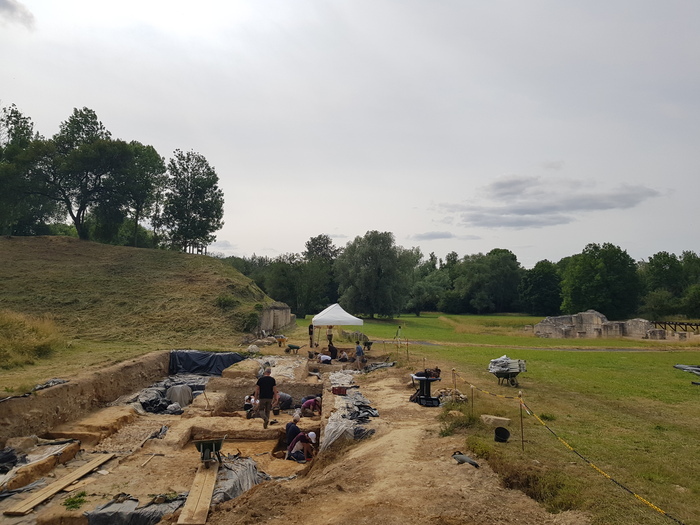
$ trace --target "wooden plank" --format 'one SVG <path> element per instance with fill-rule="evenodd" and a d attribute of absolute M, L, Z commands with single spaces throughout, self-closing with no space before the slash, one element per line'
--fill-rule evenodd
<path fill-rule="evenodd" d="M 212 466 L 208 469 L 201 465 L 198 470 L 184 506 L 177 523 L 179 525 L 205 525 L 207 518 L 216 481 L 219 463 L 215 461 Z"/>
<path fill-rule="evenodd" d="M 27 514 L 33 510 L 33 508 L 52 496 L 59 492 L 69 485 L 92 471 L 104 463 L 112 459 L 116 455 L 112 453 L 98 457 L 69 474 L 51 484 L 25 500 L 12 507 L 4 512 L 5 515 L 14 516 L 19 516 Z"/>

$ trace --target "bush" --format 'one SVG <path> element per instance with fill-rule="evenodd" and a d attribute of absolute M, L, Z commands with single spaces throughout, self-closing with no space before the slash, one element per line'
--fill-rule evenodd
<path fill-rule="evenodd" d="M 227 310 L 233 308 L 234 308 L 240 304 L 240 301 L 235 298 L 234 296 L 226 294 L 221 294 L 217 297 L 216 302 L 217 306 L 223 310 Z"/>
<path fill-rule="evenodd" d="M 37 360 L 48 356 L 65 344 L 64 340 L 54 323 L 48 318 L 35 318 L 3 309 L 0 313 L 0 367 L 6 369 L 24 365 L 33 364 Z"/>

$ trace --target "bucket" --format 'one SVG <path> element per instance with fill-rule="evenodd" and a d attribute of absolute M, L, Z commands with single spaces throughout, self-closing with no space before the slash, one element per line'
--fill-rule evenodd
<path fill-rule="evenodd" d="M 280 413 L 280 409 L 278 408 L 272 408 L 274 409 L 272 411 L 274 415 L 279 415 Z"/>
<path fill-rule="evenodd" d="M 507 442 L 510 436 L 510 433 L 506 428 L 502 427 L 497 427 L 495 430 L 495 441 L 504 443 Z"/>

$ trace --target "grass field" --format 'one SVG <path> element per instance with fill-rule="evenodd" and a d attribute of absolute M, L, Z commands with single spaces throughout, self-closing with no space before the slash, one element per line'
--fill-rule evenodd
<path fill-rule="evenodd" d="M 697 343 L 619 339 L 588 339 L 562 340 L 537 338 L 524 328 L 542 319 L 517 316 L 449 316 L 429 314 L 417 318 L 405 317 L 388 321 L 367 320 L 361 330 L 375 341 L 372 353 L 389 352 L 403 364 L 416 370 L 437 365 L 443 370 L 441 387 L 456 387 L 471 398 L 468 406 L 463 408 L 466 445 L 499 472 L 507 485 L 526 491 L 553 511 L 575 508 L 590 512 L 596 524 L 682 523 L 700 524 L 700 479 L 697 465 L 700 424 L 700 386 L 690 384 L 698 377 L 674 368 L 674 364 L 700 364 Z M 496 377 L 487 371 L 489 360 L 505 355 L 527 361 L 527 371 L 519 375 L 520 388 L 498 385 Z M 490 414 L 511 418 L 511 441 L 505 445 L 494 443 L 493 430 L 476 421 L 472 415 Z M 398 348 L 392 340 L 399 324 L 410 345 Z M 523 433 L 520 429 L 521 404 L 517 397 L 521 391 L 524 404 L 542 420 L 523 412 Z M 299 320 L 300 329 L 309 321 Z"/>

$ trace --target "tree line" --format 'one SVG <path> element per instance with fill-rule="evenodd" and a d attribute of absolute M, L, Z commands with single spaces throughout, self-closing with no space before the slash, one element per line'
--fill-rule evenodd
<path fill-rule="evenodd" d="M 651 320 L 700 317 L 700 256 L 687 250 L 679 256 L 660 251 L 645 261 L 636 262 L 621 248 L 609 243 L 587 245 L 582 252 L 555 262 L 541 260 L 531 269 L 524 269 L 510 250 L 500 249 L 460 257 L 454 250 L 440 260 L 432 252 L 425 258 L 418 248 L 406 249 L 396 245 L 393 233 L 371 231 L 350 241 L 344 248 L 336 247 L 328 235 L 322 234 L 308 240 L 301 254 L 291 253 L 272 258 L 254 255 L 250 257 L 230 257 L 223 259 L 254 280 L 269 296 L 289 305 L 297 316 L 317 313 L 330 304 L 337 302 L 356 315 L 388 317 L 432 311 L 456 314 L 485 314 L 519 312 L 537 316 L 572 314 L 591 309 L 597 310 L 612 320 L 623 320 L 639 315 Z"/>
<path fill-rule="evenodd" d="M 218 176 L 204 156 L 193 151 L 176 150 L 168 163 L 153 147 L 134 140 L 128 142 L 114 138 L 90 108 L 76 109 L 51 138 L 46 138 L 35 131 L 33 121 L 14 105 L 0 108 L 0 232 L 5 235 L 30 235 L 73 234 L 83 239 L 106 243 L 147 247 L 164 247 L 186 251 L 212 243 L 215 239 L 214 233 L 223 226 L 223 193 L 218 187 Z"/>

